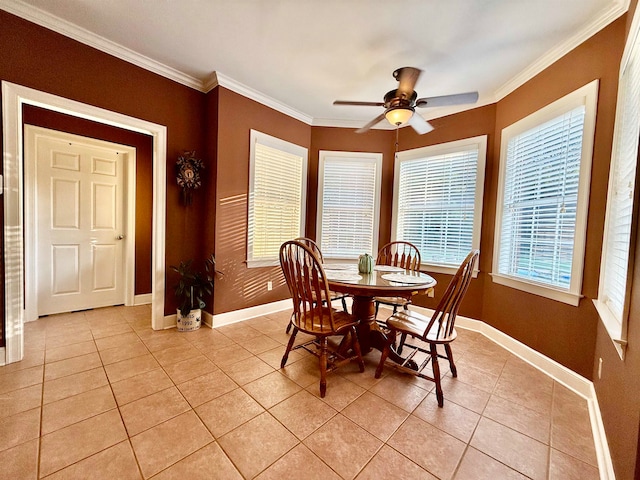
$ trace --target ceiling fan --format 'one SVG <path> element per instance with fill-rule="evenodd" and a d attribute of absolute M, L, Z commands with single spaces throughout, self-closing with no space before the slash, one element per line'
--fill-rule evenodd
<path fill-rule="evenodd" d="M 393 71 L 393 76 L 399 83 L 398 88 L 387 92 L 384 97 L 384 102 L 345 101 L 341 100 L 334 101 L 333 105 L 370 106 L 381 106 L 385 108 L 384 112 L 356 131 L 358 133 L 366 132 L 385 118 L 393 125 L 398 127 L 408 122 L 418 134 L 424 134 L 434 129 L 423 117 L 415 113 L 415 107 L 438 107 L 474 103 L 478 100 L 478 92 L 471 92 L 449 95 L 430 97 L 418 98 L 414 88 L 422 71 L 413 67 L 403 67 Z"/>

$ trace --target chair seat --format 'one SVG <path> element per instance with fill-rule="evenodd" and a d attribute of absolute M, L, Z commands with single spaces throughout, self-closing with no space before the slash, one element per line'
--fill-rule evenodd
<path fill-rule="evenodd" d="M 331 291 L 329 293 L 331 301 L 338 300 L 340 300 L 349 296 L 350 295 L 342 293 Z M 312 292 L 312 298 L 314 302 L 318 302 L 316 297 L 315 292 Z"/>
<path fill-rule="evenodd" d="M 454 327 L 450 336 L 444 336 L 438 329 L 439 322 L 435 322 L 427 334 L 423 338 L 423 335 L 431 319 L 419 313 L 412 311 L 401 311 L 394 314 L 386 320 L 387 325 L 400 333 L 410 335 L 428 342 L 437 343 L 450 343 L 457 337 L 457 333 Z"/>
<path fill-rule="evenodd" d="M 469 286 L 473 273 L 473 269 L 479 255 L 479 250 L 472 250 L 461 264 L 446 289 L 433 314 L 430 318 L 413 311 L 404 310 L 400 312 L 395 312 L 386 322 L 389 331 L 374 378 L 380 378 L 386 360 L 393 348 L 400 355 L 408 336 L 426 343 L 427 345 L 405 344 L 413 349 L 411 354 L 407 356 L 399 367 L 404 371 L 421 377 L 434 382 L 436 386 L 436 396 L 439 408 L 444 406 L 444 400 L 439 363 L 439 357 L 448 360 L 452 378 L 457 376 L 457 371 L 453 357 L 451 344 L 457 337 L 457 333 L 454 327 L 456 316 L 461 302 Z M 428 354 L 418 366 L 412 359 L 419 353 Z M 426 375 L 422 372 L 430 362 L 432 368 L 433 376 Z M 401 333 L 399 343 L 397 339 L 397 333 Z M 437 351 L 445 349 L 443 354 Z"/>
<path fill-rule="evenodd" d="M 330 308 L 326 307 L 322 307 L 323 318 L 316 316 L 312 320 L 312 322 L 307 322 L 304 316 L 299 323 L 294 320 L 294 322 L 300 331 L 314 335 L 331 334 L 341 334 L 343 330 L 346 330 L 358 324 L 358 320 L 351 314 L 331 308 L 335 329 L 333 333 L 327 328 Z M 311 314 L 307 316 L 311 319 Z"/>
<path fill-rule="evenodd" d="M 356 329 L 358 323 L 357 318 L 347 313 L 346 299 L 333 294 L 329 290 L 324 270 L 322 266 L 322 253 L 314 241 L 305 238 L 284 242 L 280 247 L 280 264 L 292 297 L 294 310 L 286 331 L 294 327 L 280 364 L 280 368 L 285 368 L 289 354 L 293 348 L 303 348 L 318 357 L 320 370 L 320 396 L 325 397 L 327 384 L 326 373 L 352 361 L 357 361 L 361 373 L 365 371 Z M 298 331 L 312 335 L 314 339 L 294 347 Z M 342 298 L 344 312 L 339 311 L 331 307 L 332 299 Z M 343 336 L 342 340 L 335 349 L 328 341 L 331 336 Z"/>

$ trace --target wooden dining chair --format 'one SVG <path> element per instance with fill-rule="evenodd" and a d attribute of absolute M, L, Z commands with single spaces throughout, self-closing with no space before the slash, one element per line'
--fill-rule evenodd
<path fill-rule="evenodd" d="M 294 310 L 293 319 L 293 330 L 281 363 L 281 369 L 285 366 L 290 352 L 293 348 L 298 331 L 314 336 L 314 340 L 294 347 L 305 349 L 319 358 L 320 374 L 320 393 L 323 398 L 326 392 L 326 377 L 327 373 L 350 361 L 357 361 L 361 372 L 365 371 L 356 329 L 357 319 L 349 313 L 332 308 L 330 301 L 330 290 L 320 258 L 313 252 L 312 248 L 297 240 L 282 243 L 280 250 L 280 263 L 292 297 Z M 337 348 L 330 348 L 328 340 L 329 336 L 343 336 L 340 351 L 353 352 L 345 356 L 339 353 Z"/>
<path fill-rule="evenodd" d="M 412 271 L 418 271 L 421 263 L 421 257 L 418 248 L 410 242 L 400 241 L 394 241 L 386 244 L 379 250 L 376 261 L 376 265 L 385 265 L 399 267 Z M 392 306 L 394 315 L 400 306 L 406 310 L 411 302 L 410 299 L 403 297 L 375 297 L 375 317 L 377 317 L 380 304 Z"/>
<path fill-rule="evenodd" d="M 461 302 L 469 286 L 475 264 L 479 255 L 479 250 L 472 250 L 459 267 L 433 314 L 430 318 L 413 311 L 400 311 L 388 318 L 386 324 L 389 331 L 375 375 L 376 378 L 380 378 L 385 362 L 391 350 L 396 344 L 398 333 L 402 336 L 398 350 L 403 346 L 407 335 L 419 343 L 412 344 L 406 343 L 406 346 L 414 350 L 404 360 L 402 364 L 391 364 L 401 370 L 435 382 L 438 405 L 442 407 L 444 402 L 438 358 L 443 358 L 448 360 L 453 378 L 457 376 L 457 371 L 452 354 L 451 343 L 457 338 L 457 333 L 454 327 L 457 313 Z M 418 352 L 426 353 L 426 357 L 416 369 L 409 368 L 410 363 L 416 364 L 413 359 Z M 425 368 L 431 362 L 433 377 L 422 373 Z M 437 350 L 437 345 L 443 345 L 446 355 L 439 354 Z"/>
<path fill-rule="evenodd" d="M 295 239 L 295 240 L 308 246 L 312 251 L 319 259 L 322 264 L 323 262 L 323 257 L 321 251 L 316 242 L 311 239 L 304 237 L 299 237 Z M 350 296 L 347 294 L 330 291 L 331 298 L 331 302 L 337 300 L 341 300 L 342 306 L 344 311 L 348 313 L 348 308 L 346 303 L 346 299 Z M 293 313 L 290 321 L 286 328 L 286 333 L 288 334 L 292 328 L 293 322 Z"/>

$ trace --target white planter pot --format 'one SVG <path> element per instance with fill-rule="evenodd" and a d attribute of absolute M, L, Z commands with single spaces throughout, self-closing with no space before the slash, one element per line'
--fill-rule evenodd
<path fill-rule="evenodd" d="M 177 331 L 193 331 L 199 329 L 201 325 L 201 309 L 195 309 L 190 311 L 189 314 L 183 317 L 178 308 L 177 311 Z"/>

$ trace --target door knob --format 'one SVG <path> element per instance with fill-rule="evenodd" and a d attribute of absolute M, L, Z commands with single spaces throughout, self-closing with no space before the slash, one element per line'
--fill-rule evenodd
<path fill-rule="evenodd" d="M 117 236 L 116 239 L 121 240 L 125 238 L 125 235 L 121 234 Z"/>

